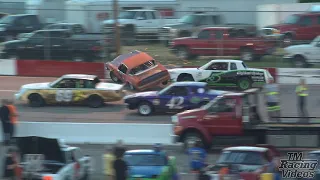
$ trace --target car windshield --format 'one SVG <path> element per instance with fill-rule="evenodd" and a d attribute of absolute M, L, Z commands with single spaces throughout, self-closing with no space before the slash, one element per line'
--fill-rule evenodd
<path fill-rule="evenodd" d="M 136 14 L 136 12 L 134 11 L 123 11 L 125 12 L 121 12 L 118 18 L 121 19 L 134 19 Z"/>
<path fill-rule="evenodd" d="M 194 22 L 195 16 L 193 15 L 186 15 L 182 17 L 179 21 L 181 23 L 192 24 Z"/>
<path fill-rule="evenodd" d="M 205 109 L 209 109 L 214 106 L 216 106 L 217 102 L 221 99 L 222 99 L 222 96 L 217 96 L 216 98 L 200 108 Z"/>
<path fill-rule="evenodd" d="M 246 68 L 247 68 L 247 66 L 243 61 L 242 63 L 243 67 Z"/>
<path fill-rule="evenodd" d="M 15 17 L 13 16 L 6 16 L 0 19 L 0 24 L 10 24 L 14 21 Z"/>
<path fill-rule="evenodd" d="M 287 17 L 283 22 L 285 24 L 297 24 L 300 18 L 300 16 L 296 15 L 291 15 Z"/>
<path fill-rule="evenodd" d="M 52 87 L 58 82 L 62 80 L 62 77 L 59 78 L 54 81 L 50 83 L 49 84 L 50 87 Z"/>
<path fill-rule="evenodd" d="M 130 72 L 131 75 L 136 75 L 149 69 L 155 66 L 156 66 L 156 62 L 153 60 L 149 60 L 151 61 L 148 61 L 132 69 Z"/>
<path fill-rule="evenodd" d="M 174 86 L 174 84 L 172 84 L 168 86 L 158 92 L 159 95 L 163 94 L 170 89 L 172 89 L 170 88 Z"/>
<path fill-rule="evenodd" d="M 166 157 L 162 155 L 156 154 L 128 154 L 124 156 L 124 160 L 128 163 L 129 166 L 165 166 L 166 164 Z"/>
<path fill-rule="evenodd" d="M 217 162 L 219 164 L 234 164 L 251 165 L 263 165 L 264 163 L 261 152 L 247 151 L 224 151 L 220 156 Z"/>
<path fill-rule="evenodd" d="M 209 65 L 213 63 L 211 62 L 209 62 L 199 68 L 199 69 L 203 70 L 206 70 L 209 66 Z"/>
<path fill-rule="evenodd" d="M 316 44 L 320 43 L 320 36 L 318 36 L 310 43 L 312 44 Z"/>

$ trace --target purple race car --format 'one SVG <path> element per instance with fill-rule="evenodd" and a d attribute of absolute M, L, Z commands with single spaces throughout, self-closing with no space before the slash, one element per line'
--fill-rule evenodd
<path fill-rule="evenodd" d="M 209 89 L 206 82 L 176 82 L 167 87 L 160 91 L 153 91 L 137 93 L 130 95 L 124 97 L 124 101 L 131 110 L 137 109 L 139 114 L 145 116 L 150 115 L 154 112 L 178 112 L 186 110 L 198 108 L 204 105 L 213 99 L 222 94 L 227 93 L 227 91 L 223 91 L 213 90 Z"/>

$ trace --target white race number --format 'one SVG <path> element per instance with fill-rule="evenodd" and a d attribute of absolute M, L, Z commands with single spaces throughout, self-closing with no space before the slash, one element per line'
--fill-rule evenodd
<path fill-rule="evenodd" d="M 184 103 L 184 98 L 182 97 L 174 97 L 165 105 L 169 107 L 169 109 L 181 109 L 183 108 L 182 104 Z"/>
<path fill-rule="evenodd" d="M 71 101 L 73 96 L 72 91 L 73 90 L 57 90 L 56 97 L 56 101 L 59 102 L 69 102 Z"/>

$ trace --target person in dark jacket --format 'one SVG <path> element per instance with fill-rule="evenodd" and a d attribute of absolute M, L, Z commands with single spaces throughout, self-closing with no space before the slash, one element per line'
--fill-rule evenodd
<path fill-rule="evenodd" d="M 126 149 L 123 144 L 123 141 L 122 140 L 118 140 L 116 146 L 114 148 L 113 152 L 115 157 L 123 157 L 124 153 L 125 153 Z"/>
<path fill-rule="evenodd" d="M 10 121 L 10 111 L 8 107 L 8 100 L 4 99 L 3 101 L 2 99 L 2 105 L 0 109 L 0 117 L 2 124 L 3 129 L 4 145 L 8 146 L 9 145 L 10 137 L 11 122 Z"/>

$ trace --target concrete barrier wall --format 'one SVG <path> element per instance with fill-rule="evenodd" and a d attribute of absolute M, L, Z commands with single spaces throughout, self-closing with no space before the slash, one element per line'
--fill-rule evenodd
<path fill-rule="evenodd" d="M 100 144 L 104 144 L 115 143 L 118 139 L 122 139 L 125 143 L 135 145 L 148 145 L 156 143 L 161 143 L 165 145 L 170 145 L 171 143 L 170 135 L 172 132 L 172 124 L 145 124 L 123 123 L 63 123 L 41 122 L 22 122 L 18 124 L 17 132 L 16 136 L 39 136 L 51 138 L 55 138 L 64 139 L 68 143 L 82 144 L 83 143 Z M 2 133 L 1 133 L 0 137 L 3 141 Z"/>

